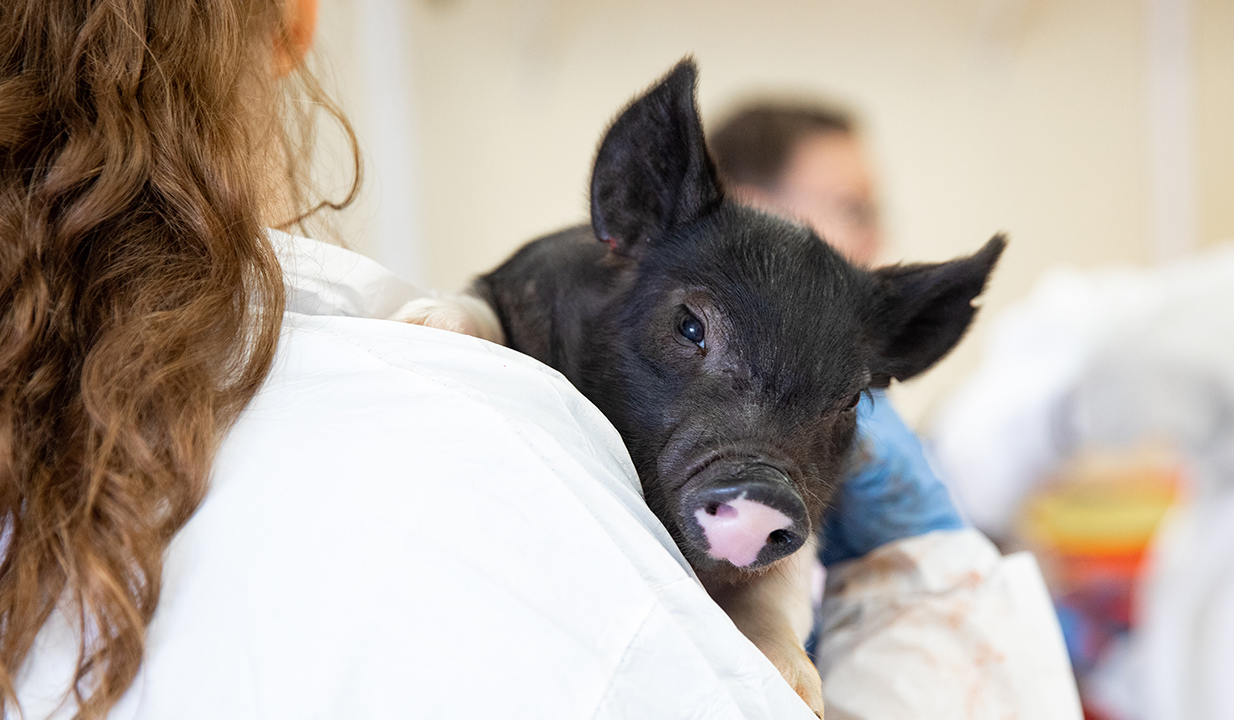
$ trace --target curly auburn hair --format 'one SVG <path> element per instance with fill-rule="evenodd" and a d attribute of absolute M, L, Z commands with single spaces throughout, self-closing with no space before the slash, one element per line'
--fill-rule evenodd
<path fill-rule="evenodd" d="M 222 435 L 261 386 L 274 357 L 285 298 L 281 272 L 265 232 L 276 197 L 294 215 L 290 202 L 304 200 L 293 138 L 283 128 L 285 101 L 276 90 L 271 58 L 279 43 L 291 43 L 280 0 L 5 0 L 0 5 L 0 554 L 0 713 L 18 712 L 15 680 L 42 626 L 56 607 L 77 625 L 82 637 L 72 692 L 79 718 L 102 718 L 131 684 L 142 662 L 146 630 L 158 603 L 164 550 L 205 495 L 211 462 Z M 308 94 L 324 99 L 309 75 Z"/>

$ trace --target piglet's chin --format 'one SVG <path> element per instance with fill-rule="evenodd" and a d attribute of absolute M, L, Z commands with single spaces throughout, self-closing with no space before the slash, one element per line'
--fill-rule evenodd
<path fill-rule="evenodd" d="M 770 538 L 774 532 L 793 527 L 794 521 L 781 512 L 761 503 L 748 499 L 743 495 L 712 508 L 696 510 L 695 517 L 705 536 L 709 546 L 708 555 L 717 560 L 725 560 L 737 567 L 747 567 L 755 563 L 765 546 L 774 540 Z"/>

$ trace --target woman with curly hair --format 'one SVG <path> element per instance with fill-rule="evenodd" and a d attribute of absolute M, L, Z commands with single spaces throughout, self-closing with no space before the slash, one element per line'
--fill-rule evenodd
<path fill-rule="evenodd" d="M 327 203 L 309 203 L 304 158 L 312 149 L 293 109 L 325 102 L 301 64 L 316 22 L 316 0 L 6 0 L 0 6 L 0 703 L 5 717 L 64 718 L 694 717 L 701 703 L 720 715 L 811 716 L 779 676 L 711 603 L 641 499 L 634 470 L 616 432 L 562 378 L 518 354 L 464 335 L 380 320 L 413 296 L 407 285 L 359 255 L 280 232 Z M 309 103 L 288 96 L 289 85 L 307 91 Z"/>

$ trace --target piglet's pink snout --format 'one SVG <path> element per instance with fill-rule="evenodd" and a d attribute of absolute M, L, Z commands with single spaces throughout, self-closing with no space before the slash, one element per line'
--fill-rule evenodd
<path fill-rule="evenodd" d="M 736 567 L 746 567 L 754 563 L 769 540 L 769 536 L 775 531 L 790 528 L 794 525 L 793 520 L 780 511 L 758 502 L 746 499 L 744 495 L 714 507 L 714 513 L 702 508 L 695 511 L 695 518 L 702 529 L 709 545 L 708 553 L 713 559 L 726 560 Z"/>

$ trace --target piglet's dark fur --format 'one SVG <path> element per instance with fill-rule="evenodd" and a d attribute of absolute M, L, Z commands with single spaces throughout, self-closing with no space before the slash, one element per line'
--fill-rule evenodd
<path fill-rule="evenodd" d="M 981 293 L 1005 242 L 997 236 L 972 256 L 942 264 L 895 266 L 872 271 L 853 267 L 809 229 L 728 201 L 706 147 L 694 99 L 696 67 L 687 59 L 621 113 L 600 144 L 591 181 L 591 225 L 571 228 L 532 242 L 474 285 L 474 292 L 495 308 L 509 345 L 558 369 L 604 412 L 625 439 L 649 505 L 669 531 L 709 592 L 820 718 L 823 714 L 822 682 L 800 643 L 801 607 L 810 612 L 800 580 L 809 574 L 797 551 L 811 543 L 853 445 L 856 403 L 862 392 L 919 374 L 945 355 L 959 340 L 975 315 L 972 300 Z"/>
<path fill-rule="evenodd" d="M 801 546 L 816 527 L 838 481 L 855 433 L 855 401 L 863 391 L 915 376 L 943 357 L 960 339 L 975 314 L 972 300 L 981 293 L 1005 242 L 997 236 L 971 257 L 940 264 L 895 266 L 871 271 L 852 266 L 809 229 L 727 200 L 706 146 L 694 99 L 695 65 L 686 59 L 619 116 L 599 146 L 591 184 L 591 223 L 535 240 L 477 283 L 473 290 L 496 310 L 510 346 L 557 368 L 602 410 L 625 438 L 649 504 L 708 587 L 757 575 Z M 747 497 L 780 511 L 792 524 L 771 534 L 756 560 L 741 567 L 714 554 L 699 519 L 737 497 Z"/>

